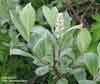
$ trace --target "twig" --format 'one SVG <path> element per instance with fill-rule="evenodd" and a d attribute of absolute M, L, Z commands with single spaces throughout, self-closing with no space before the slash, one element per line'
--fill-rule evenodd
<path fill-rule="evenodd" d="M 88 8 L 85 10 L 81 17 L 83 19 L 85 15 L 86 15 L 89 10 L 90 9 L 91 9 L 94 2 L 94 0 L 90 2 L 92 3 L 90 4 L 89 4 Z"/>
<path fill-rule="evenodd" d="M 73 14 L 73 16 L 72 16 L 75 20 L 77 22 L 81 24 L 82 23 L 83 23 L 82 19 L 81 18 L 75 10 L 72 5 L 72 2 L 74 1 L 70 0 L 66 0 L 66 4 L 67 4 L 70 10 Z"/>

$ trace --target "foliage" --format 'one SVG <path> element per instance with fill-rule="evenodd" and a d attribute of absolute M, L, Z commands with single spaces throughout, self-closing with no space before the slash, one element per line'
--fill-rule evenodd
<path fill-rule="evenodd" d="M 26 31 L 33 36 L 29 38 L 33 40 L 32 42 L 28 41 L 29 46 L 33 46 L 31 47 L 30 47 L 33 57 L 31 58 L 35 60 L 32 62 L 39 66 L 40 67 L 36 69 L 36 75 L 40 76 L 44 75 L 48 72 L 51 72 L 53 76 L 54 74 L 55 79 L 56 79 L 60 79 L 58 81 L 57 84 L 61 83 L 66 84 L 66 82 L 62 83 L 66 80 L 62 80 L 58 77 L 63 78 L 63 75 L 68 73 L 69 71 L 70 75 L 73 71 L 74 69 L 73 70 L 72 66 L 76 66 L 74 64 L 77 66 L 76 60 L 75 60 L 76 58 L 71 55 L 67 51 L 70 48 L 72 49 L 75 44 L 72 44 L 72 47 L 69 47 L 68 45 L 68 47 L 61 45 L 62 43 L 62 39 L 63 37 L 66 41 L 67 40 L 65 36 L 63 35 L 66 33 L 68 33 L 74 29 L 78 29 L 82 27 L 81 25 L 72 27 L 72 28 L 65 29 L 65 27 L 63 31 L 60 31 L 60 33 L 55 31 L 54 26 L 56 29 L 55 23 L 56 25 L 56 20 L 58 13 L 56 8 L 50 10 L 48 7 L 44 6 L 43 7 L 43 13 L 47 21 L 51 28 L 51 32 L 45 28 L 40 26 L 34 27 L 33 26 L 32 35 L 30 31 Z M 87 29 L 80 29 L 80 31 L 77 36 L 77 45 L 80 51 L 80 55 L 82 55 L 83 56 L 79 56 L 78 63 L 80 62 L 86 66 L 91 75 L 92 75 L 94 79 L 98 71 L 98 63 L 97 56 L 96 54 L 91 52 L 87 50 L 92 40 L 91 37 L 91 35 Z M 11 50 L 11 55 L 22 55 L 22 53 L 20 52 L 13 53 L 13 51 L 14 49 Z M 11 19 L 12 19 L 15 24 L 16 22 L 16 20 L 15 21 L 11 12 Z M 26 39 L 25 39 L 27 42 L 27 37 L 20 32 L 23 38 L 26 37 Z M 23 31 L 19 26 L 20 30 L 21 31 L 25 32 Z M 63 44 L 69 45 L 66 42 Z M 24 7 L 26 8 L 29 4 L 28 4 Z M 30 6 L 28 10 L 25 11 L 27 11 L 31 9 Z M 20 17 L 19 17 L 19 19 L 25 19 Z M 50 50 L 46 49 L 50 47 Z M 61 80 L 62 82 L 58 82 Z M 25 16 L 28 17 L 28 15 Z M 54 17 L 52 16 L 53 14 L 54 16 Z M 34 19 L 36 17 L 32 18 Z M 16 26 L 17 28 L 19 27 L 17 26 Z M 64 52 L 65 50 L 66 50 L 66 52 Z M 65 77 L 64 77 L 65 79 L 67 78 Z M 61 46 L 62 48 L 59 47 Z M 87 51 L 88 53 L 85 52 Z M 88 80 L 83 80 L 86 81 Z M 34 13 L 32 14 L 34 15 Z M 16 16 L 14 17 L 16 18 Z M 53 24 L 52 22 L 53 20 Z M 64 26 L 63 24 L 62 26 Z M 23 28 L 25 28 L 24 26 Z M 58 36 L 59 34 L 59 38 Z M 75 39 L 74 37 L 73 39 Z M 34 42 L 35 40 L 35 44 Z M 44 44 L 44 48 L 43 46 Z M 73 52 L 72 50 L 71 52 Z M 71 69 L 72 71 L 70 71 Z M 60 26 L 60 23 L 59 24 Z M 84 61 L 81 61 L 82 60 Z M 81 66 L 80 67 L 81 69 Z"/>
<path fill-rule="evenodd" d="M 93 16 L 93 18 L 96 22 L 95 23 L 91 25 L 89 29 L 85 28 L 84 29 L 83 23 L 81 23 L 77 25 L 73 25 L 72 22 L 73 19 L 66 10 L 60 12 L 58 8 L 62 8 L 63 4 L 66 3 L 65 0 L 60 1 L 54 0 L 48 1 L 50 0 L 42 0 L 38 1 L 34 0 L 27 0 L 28 3 L 24 5 L 20 5 L 18 4 L 18 0 L 10 0 L 12 1 L 4 0 L 0 0 L 0 53 L 0 83 L 2 83 L 3 79 L 1 78 L 6 77 L 15 76 L 17 81 L 17 79 L 27 79 L 30 83 L 30 79 L 32 79 L 33 84 L 52 84 L 50 83 L 56 84 L 99 84 L 100 80 L 100 42 L 99 44 L 100 38 L 99 34 L 100 28 L 100 14 Z M 41 83 L 37 81 L 41 79 L 43 79 Z M 5 82 L 8 84 L 9 80 Z M 36 78 L 33 78 L 35 74 Z M 79 0 L 76 2 L 81 1 Z M 56 4 L 56 6 L 53 5 Z M 13 81 L 12 84 L 14 84 Z"/>

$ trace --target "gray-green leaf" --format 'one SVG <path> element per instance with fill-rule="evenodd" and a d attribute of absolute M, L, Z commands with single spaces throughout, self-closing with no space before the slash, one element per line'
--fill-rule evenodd
<path fill-rule="evenodd" d="M 19 17 L 17 13 L 16 15 L 16 13 L 11 11 L 10 14 L 11 19 L 13 22 L 15 26 L 19 32 L 26 41 L 28 41 L 28 37 L 25 29 L 21 22 Z"/>
<path fill-rule="evenodd" d="M 98 66 L 100 69 L 100 42 L 97 47 L 97 52 L 99 56 L 98 57 Z"/>
<path fill-rule="evenodd" d="M 92 39 L 90 34 L 88 30 L 86 29 L 81 29 L 81 30 L 78 35 L 77 38 L 77 45 L 80 51 L 81 52 L 85 52 L 88 48 L 90 44 Z"/>
<path fill-rule="evenodd" d="M 20 19 L 24 27 L 27 32 L 28 38 L 30 38 L 30 33 L 32 30 L 32 26 L 34 25 L 35 21 L 35 11 L 33 7 L 32 8 L 31 3 L 29 3 L 21 10 L 23 11 L 20 11 L 19 15 L 20 13 Z"/>
<path fill-rule="evenodd" d="M 79 84 L 95 84 L 97 83 L 91 80 L 79 80 Z"/>
<path fill-rule="evenodd" d="M 18 55 L 22 56 L 29 57 L 33 59 L 33 56 L 29 53 L 20 49 L 10 49 L 10 55 Z"/>
<path fill-rule="evenodd" d="M 80 61 L 84 63 L 85 64 L 87 68 L 91 75 L 92 74 L 94 77 L 96 75 L 98 68 L 98 64 L 97 55 L 94 53 L 93 53 L 89 52 L 91 53 L 86 53 L 81 57 Z"/>
<path fill-rule="evenodd" d="M 67 11 L 65 11 L 64 14 L 64 27 L 66 28 L 70 28 L 71 25 L 71 21 L 72 19 L 69 15 Z"/>
<path fill-rule="evenodd" d="M 41 58 L 42 57 L 47 56 L 51 56 L 52 52 L 51 54 L 52 48 L 52 41 L 51 40 L 49 31 L 43 27 L 39 26 L 35 26 L 34 28 L 33 26 L 31 38 L 29 44 L 32 49 L 32 50 L 35 54 Z"/>
<path fill-rule="evenodd" d="M 25 40 L 28 41 L 30 40 L 30 36 L 32 29 L 33 24 L 34 26 L 35 18 L 35 12 L 30 3 L 26 5 L 23 9 L 24 10 L 21 10 L 19 14 L 15 13 L 11 11 L 10 14 L 11 18 L 17 29 Z"/>
<path fill-rule="evenodd" d="M 37 76 L 42 76 L 49 72 L 49 66 L 40 66 L 42 67 L 37 68 L 35 72 Z"/>
<path fill-rule="evenodd" d="M 64 78 L 60 79 L 59 79 L 56 84 L 68 84 L 68 80 L 67 80 Z"/>
<path fill-rule="evenodd" d="M 56 7 L 51 8 L 51 9 L 46 6 L 43 6 L 43 13 L 48 23 L 51 27 L 52 28 L 55 26 L 57 18 L 58 11 Z"/>
<path fill-rule="evenodd" d="M 85 69 L 81 68 L 77 68 L 76 70 L 75 68 L 72 72 L 77 81 L 81 80 L 85 80 L 86 78 L 86 74 Z"/>

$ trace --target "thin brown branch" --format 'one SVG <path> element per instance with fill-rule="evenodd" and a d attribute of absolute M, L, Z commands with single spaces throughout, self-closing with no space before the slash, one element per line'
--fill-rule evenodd
<path fill-rule="evenodd" d="M 80 24 L 83 23 L 82 19 L 81 18 L 73 7 L 72 3 L 74 2 L 71 0 L 66 0 L 66 4 L 71 12 L 72 12 L 72 17 L 76 22 Z"/>

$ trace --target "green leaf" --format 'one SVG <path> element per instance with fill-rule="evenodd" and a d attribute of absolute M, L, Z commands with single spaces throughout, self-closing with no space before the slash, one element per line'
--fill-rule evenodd
<path fill-rule="evenodd" d="M 61 51 L 60 57 L 59 58 L 59 62 L 58 69 L 60 73 L 64 73 L 63 74 L 68 72 L 69 71 L 69 67 L 72 62 L 75 58 L 75 56 L 71 48 L 67 48 L 67 49 Z"/>
<path fill-rule="evenodd" d="M 32 34 L 31 37 L 29 44 L 29 45 L 32 50 L 32 51 L 35 55 L 36 56 L 40 59 L 36 59 L 32 62 L 35 63 L 37 65 L 41 65 L 48 64 L 52 65 L 52 44 L 53 46 L 52 40 L 54 39 L 51 40 L 52 35 L 51 34 L 48 30 L 41 26 L 34 26 L 32 30 Z"/>
<path fill-rule="evenodd" d="M 22 56 L 29 57 L 33 59 L 34 57 L 30 54 L 27 52 L 20 49 L 10 49 L 10 55 L 18 55 Z"/>
<path fill-rule="evenodd" d="M 50 39 L 50 34 L 48 30 L 40 26 L 35 26 L 34 28 L 33 26 L 32 33 L 32 34 L 29 44 L 35 54 L 40 57 L 47 56 L 51 56 L 52 52 L 51 54 L 52 48 L 52 41 L 50 40 L 51 38 Z"/>
<path fill-rule="evenodd" d="M 32 30 L 32 33 L 37 34 L 42 37 L 43 35 L 44 37 L 46 34 L 47 39 L 48 37 L 51 43 L 52 43 L 57 46 L 57 44 L 56 40 L 50 31 L 47 31 L 49 30 L 41 26 L 34 26 Z M 51 42 L 51 41 L 52 41 L 53 42 Z"/>
<path fill-rule="evenodd" d="M 28 41 L 30 40 L 30 36 L 32 29 L 33 24 L 34 26 L 35 18 L 35 12 L 30 3 L 28 4 L 27 4 L 19 14 L 15 13 L 11 11 L 10 14 L 11 18 L 17 29 L 25 40 Z"/>
<path fill-rule="evenodd" d="M 99 56 L 98 57 L 98 66 L 100 69 L 100 42 L 97 47 L 97 52 Z"/>
<path fill-rule="evenodd" d="M 84 68 L 76 68 L 78 69 L 74 69 L 72 72 L 77 81 L 81 80 L 85 80 L 87 75 Z"/>
<path fill-rule="evenodd" d="M 11 11 L 10 13 L 11 19 L 13 22 L 15 26 L 22 36 L 27 42 L 28 40 L 28 38 L 27 33 L 24 27 L 21 22 L 19 17 L 17 13 L 16 15 L 16 13 Z"/>
<path fill-rule="evenodd" d="M 80 61 L 84 61 L 83 62 L 86 66 L 88 70 L 90 73 L 91 74 L 94 76 L 96 75 L 98 68 L 98 59 L 96 54 L 94 53 L 85 53 L 82 57 Z"/>
<path fill-rule="evenodd" d="M 9 30 L 9 35 L 11 40 L 10 43 L 10 48 L 14 48 L 18 46 L 18 43 L 19 41 L 17 32 L 12 28 Z"/>
<path fill-rule="evenodd" d="M 51 64 L 49 65 L 53 66 L 53 56 L 45 56 L 41 58 L 41 61 L 45 63 L 43 64 Z"/>
<path fill-rule="evenodd" d="M 97 83 L 91 80 L 79 80 L 79 84 L 95 84 Z"/>
<path fill-rule="evenodd" d="M 64 32 L 63 34 L 60 40 L 61 40 L 61 44 L 62 48 L 68 46 L 72 45 L 73 41 L 73 35 L 74 31 L 71 31 L 66 33 Z"/>
<path fill-rule="evenodd" d="M 100 22 L 96 22 L 95 24 L 92 24 L 91 29 L 90 29 L 93 40 L 93 42 L 98 42 L 100 39 L 100 34 L 99 36 L 100 32 L 100 27 L 99 29 L 100 25 Z M 100 19 L 100 18 L 99 17 L 99 19 Z"/>
<path fill-rule="evenodd" d="M 97 48 L 98 42 L 93 42 L 92 40 L 92 42 L 89 48 L 88 47 L 88 52 L 97 52 Z"/>
<path fill-rule="evenodd" d="M 70 28 L 71 26 L 71 21 L 72 19 L 69 15 L 67 11 L 65 11 L 64 14 L 64 27 L 66 28 Z"/>
<path fill-rule="evenodd" d="M 66 56 L 63 56 L 62 59 L 60 57 L 60 63 L 57 68 L 58 68 L 58 71 L 63 74 L 67 73 L 68 71 L 69 73 L 69 68 L 70 70 L 69 66 L 72 62 L 73 61 Z"/>
<path fill-rule="evenodd" d="M 43 6 L 43 13 L 48 23 L 51 27 L 51 28 L 55 28 L 54 27 L 56 23 L 58 12 L 57 8 L 55 7 L 51 8 L 51 9 L 46 6 Z"/>
<path fill-rule="evenodd" d="M 68 80 L 67 80 L 64 78 L 60 79 L 59 79 L 56 84 L 68 84 Z"/>
<path fill-rule="evenodd" d="M 88 48 L 90 44 L 92 39 L 90 34 L 88 30 L 86 29 L 81 29 L 81 30 L 78 35 L 77 38 L 77 45 L 80 51 L 81 52 L 85 52 Z"/>
<path fill-rule="evenodd" d="M 100 34 L 99 36 L 100 32 L 100 15 L 99 14 L 95 16 L 92 17 L 96 20 L 96 23 L 92 24 L 90 30 L 92 33 L 93 40 L 94 42 L 98 42 L 100 39 Z"/>
<path fill-rule="evenodd" d="M 35 21 L 35 11 L 33 7 L 32 8 L 31 3 L 29 3 L 21 10 L 23 11 L 20 11 L 19 15 L 20 13 L 20 19 L 24 27 L 27 32 L 27 35 L 29 39 L 30 37 L 30 33 L 32 30 L 32 26 L 34 25 Z"/>
<path fill-rule="evenodd" d="M 65 48 L 61 50 L 60 58 L 61 56 L 61 58 L 65 55 L 70 57 L 70 59 L 71 57 L 73 61 L 75 59 L 75 55 L 72 48 L 66 48 L 65 46 Z"/>
<path fill-rule="evenodd" d="M 100 22 L 100 15 L 98 14 L 92 17 L 97 21 Z"/>
<path fill-rule="evenodd" d="M 34 59 L 33 64 L 37 65 L 38 66 L 42 66 L 47 64 L 44 63 L 45 61 L 42 63 L 41 59 L 38 57 Z"/>
<path fill-rule="evenodd" d="M 73 35 L 75 31 L 76 30 L 77 30 L 81 29 L 83 25 L 81 23 L 80 25 L 76 25 L 68 29 L 65 29 L 62 33 L 61 37 L 60 38 L 61 42 L 61 46 L 66 46 L 67 44 L 67 47 L 73 44 L 72 41 L 73 43 Z"/>
<path fill-rule="evenodd" d="M 100 57 L 100 42 L 97 47 L 97 52 Z"/>
<path fill-rule="evenodd" d="M 48 56 L 52 56 L 52 46 L 48 39 L 43 39 L 43 40 L 38 43 L 39 44 L 36 43 L 32 49 L 33 53 L 41 60 L 43 60 L 43 58 L 46 59 L 43 57 Z M 44 65 L 46 62 L 49 62 L 48 59 L 47 61 L 43 61 Z M 41 39 L 40 38 L 40 40 L 41 40 Z M 51 59 L 51 61 L 52 61 L 52 60 Z"/>
<path fill-rule="evenodd" d="M 42 76 L 49 72 L 49 66 L 40 66 L 42 67 L 37 68 L 35 72 L 37 76 Z"/>

